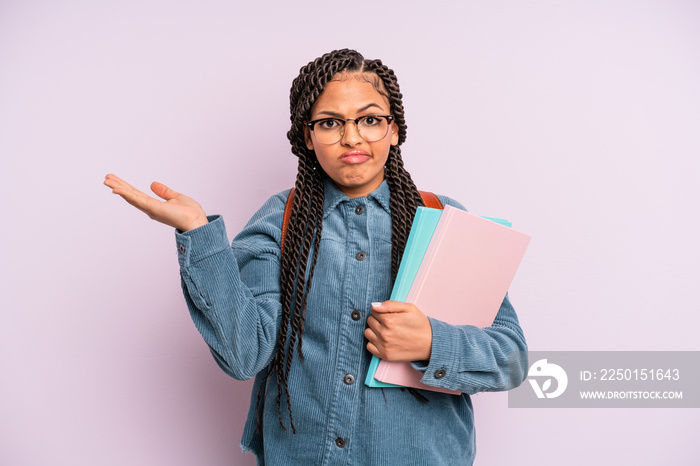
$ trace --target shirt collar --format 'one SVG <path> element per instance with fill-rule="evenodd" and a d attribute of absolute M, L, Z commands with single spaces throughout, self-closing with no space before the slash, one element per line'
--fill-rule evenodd
<path fill-rule="evenodd" d="M 340 190 L 330 178 L 324 176 L 324 219 L 342 202 L 351 200 L 350 198 Z M 377 189 L 368 195 L 367 197 L 373 199 L 388 213 L 390 213 L 390 190 L 385 179 Z"/>

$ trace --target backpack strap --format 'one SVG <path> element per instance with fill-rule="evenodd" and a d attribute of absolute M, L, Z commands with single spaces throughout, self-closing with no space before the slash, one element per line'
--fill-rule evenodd
<path fill-rule="evenodd" d="M 295 190 L 293 186 L 288 195 L 284 211 L 282 228 L 281 233 L 281 252 L 280 257 L 282 257 L 284 250 L 285 241 L 292 209 Z"/>
<path fill-rule="evenodd" d="M 444 206 L 439 199 L 438 196 L 431 192 L 423 191 L 418 190 L 420 194 L 426 207 L 431 208 L 443 210 Z"/>
<path fill-rule="evenodd" d="M 281 254 L 283 254 L 285 241 L 292 209 L 295 190 L 294 186 L 289 192 L 285 206 L 281 234 Z M 433 192 L 422 191 L 418 190 L 426 207 L 438 209 L 442 210 L 444 207 L 438 197 Z"/>

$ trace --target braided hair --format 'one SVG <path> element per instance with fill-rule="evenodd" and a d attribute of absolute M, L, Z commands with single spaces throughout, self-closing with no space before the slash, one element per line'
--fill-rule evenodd
<path fill-rule="evenodd" d="M 258 406 L 258 425 L 260 425 L 260 409 L 262 398 L 267 395 L 267 380 L 274 375 L 277 386 L 276 404 L 280 425 L 286 430 L 282 420 L 281 399 L 285 395 L 291 428 L 295 434 L 288 383 L 289 373 L 296 346 L 299 358 L 303 361 L 302 342 L 307 297 L 311 287 L 321 239 L 324 198 L 324 173 L 313 150 L 308 149 L 305 140 L 305 123 L 310 119 L 312 107 L 329 82 L 341 74 L 360 74 L 371 83 L 378 92 L 387 98 L 398 129 L 398 145 L 391 146 L 385 168 L 385 177 L 390 189 L 390 207 L 392 219 L 392 281 L 396 276 L 400 261 L 417 207 L 424 204 L 411 176 L 404 168 L 399 146 L 406 140 L 406 127 L 401 93 L 395 73 L 379 60 L 367 60 L 355 50 L 343 49 L 325 54 L 301 68 L 298 77 L 293 81 L 290 93 L 290 111 L 291 127 L 287 134 L 293 152 L 298 158 L 298 170 L 290 219 L 281 262 L 281 291 L 282 315 L 275 355 L 266 372 L 257 394 Z"/>

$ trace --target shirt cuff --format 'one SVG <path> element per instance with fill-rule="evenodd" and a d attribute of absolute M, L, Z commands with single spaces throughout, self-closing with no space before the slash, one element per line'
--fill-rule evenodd
<path fill-rule="evenodd" d="M 223 218 L 218 215 L 207 216 L 209 223 L 189 231 L 185 232 L 178 230 L 175 231 L 176 242 L 180 267 L 187 267 L 191 264 L 217 253 L 230 247 Z"/>
<path fill-rule="evenodd" d="M 447 388 L 453 390 L 458 390 L 459 383 L 458 378 L 458 362 L 463 355 L 459 355 L 460 346 L 455 334 L 455 326 L 428 316 L 431 325 L 433 337 L 432 339 L 431 356 L 429 361 L 416 362 L 412 363 L 413 367 L 424 374 L 420 381 L 427 385 Z"/>

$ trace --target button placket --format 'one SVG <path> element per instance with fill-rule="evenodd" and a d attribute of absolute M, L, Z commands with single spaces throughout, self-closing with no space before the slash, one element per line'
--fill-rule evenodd
<path fill-rule="evenodd" d="M 331 463 L 346 463 L 350 448 L 348 443 L 355 433 L 358 410 L 354 408 L 360 401 L 360 392 L 361 386 L 358 379 L 361 369 L 365 348 L 363 338 L 364 326 L 359 324 L 364 321 L 363 308 L 368 295 L 370 258 L 369 256 L 371 243 L 368 225 L 368 217 L 369 211 L 367 205 L 360 205 L 361 201 L 353 199 L 344 206 L 345 212 L 344 219 L 347 227 L 345 241 L 346 247 L 345 274 L 351 277 L 345 287 L 346 292 L 343 302 L 343 311 L 344 317 L 338 345 L 338 357 L 334 366 L 334 399 L 329 410 L 329 418 L 334 420 L 326 427 L 336 435 L 330 438 L 329 446 L 332 450 L 328 452 Z"/>

